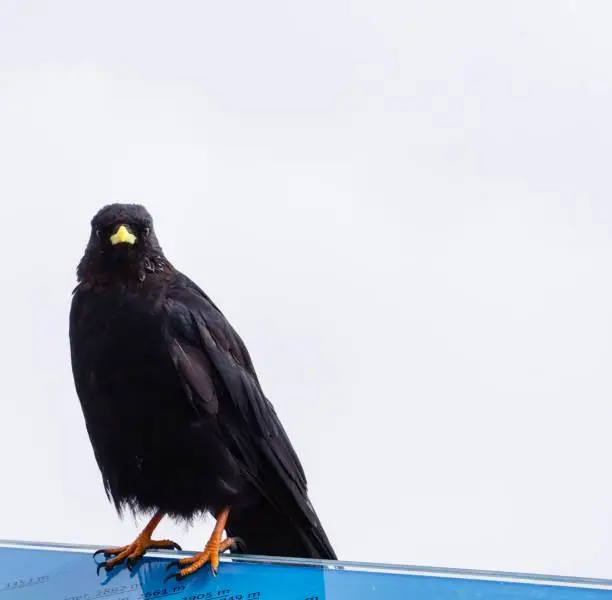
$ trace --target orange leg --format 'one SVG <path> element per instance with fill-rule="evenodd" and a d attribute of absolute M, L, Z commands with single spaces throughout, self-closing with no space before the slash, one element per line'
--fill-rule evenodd
<path fill-rule="evenodd" d="M 127 559 L 127 565 L 129 570 L 143 556 L 148 549 L 156 548 L 161 549 L 174 549 L 181 550 L 180 546 L 171 540 L 152 540 L 151 535 L 163 517 L 164 512 L 157 512 L 145 527 L 133 543 L 126 546 L 99 550 L 94 553 L 94 556 L 102 552 L 106 558 L 115 557 L 99 564 L 97 570 L 98 574 L 102 567 L 109 571 L 114 567 Z"/>
<path fill-rule="evenodd" d="M 167 578 L 174 577 L 180 579 L 197 571 L 209 561 L 213 575 L 217 575 L 219 564 L 219 554 L 229 549 L 234 549 L 243 544 L 239 538 L 228 538 L 222 541 L 221 539 L 229 515 L 230 509 L 226 507 L 219 515 L 215 526 L 209 540 L 206 545 L 203 551 L 191 557 L 187 557 L 170 563 L 167 568 L 174 566 L 178 566 L 183 567 L 177 573 L 172 575 Z"/>

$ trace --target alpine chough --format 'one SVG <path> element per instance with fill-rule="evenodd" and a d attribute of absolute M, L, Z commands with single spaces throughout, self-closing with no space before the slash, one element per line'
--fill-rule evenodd
<path fill-rule="evenodd" d="M 107 495 L 121 516 L 124 509 L 153 516 L 132 545 L 102 550 L 107 560 L 100 564 L 108 571 L 125 560 L 130 568 L 150 548 L 179 548 L 172 540 L 152 540 L 151 534 L 164 515 L 188 521 L 209 512 L 217 522 L 203 552 L 176 562 L 178 579 L 194 572 L 208 562 L 216 574 L 220 553 L 226 551 L 277 556 L 336 559 L 334 550 L 307 495 L 307 483 L 303 467 L 270 401 L 264 394 L 245 344 L 209 296 L 167 260 L 154 232 L 152 217 L 143 206 L 135 204 L 113 204 L 103 207 L 91 220 L 91 236 L 77 270 L 77 283 L 71 303 L 69 334 L 73 376 L 88 433 Z"/>

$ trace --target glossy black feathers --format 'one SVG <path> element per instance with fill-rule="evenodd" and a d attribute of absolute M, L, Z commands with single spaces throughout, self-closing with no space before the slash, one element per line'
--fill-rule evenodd
<path fill-rule="evenodd" d="M 139 205 L 112 205 L 101 210 L 92 221 L 92 236 L 77 271 L 79 282 L 75 290 L 70 315 L 70 341 L 74 379 L 88 431 L 107 493 L 119 510 L 151 511 L 160 509 L 177 518 L 190 519 L 206 510 L 215 514 L 226 506 L 231 506 L 227 535 L 242 537 L 249 553 L 289 556 L 337 558 L 307 495 L 306 475 L 273 407 L 264 394 L 244 343 L 209 297 L 194 283 L 168 263 L 155 236 L 151 216 Z M 112 243 L 108 240 L 122 223 L 135 237 L 135 243 Z"/>

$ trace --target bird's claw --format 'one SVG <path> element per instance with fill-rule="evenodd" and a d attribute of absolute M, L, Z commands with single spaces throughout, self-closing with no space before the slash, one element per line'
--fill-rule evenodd
<path fill-rule="evenodd" d="M 171 562 L 166 566 L 166 571 L 173 567 L 179 568 L 179 570 L 174 573 L 168 574 L 164 579 L 164 583 L 166 583 L 172 579 L 176 579 L 178 582 L 188 575 L 183 574 L 180 568 L 181 566 L 180 561 L 176 560 Z M 215 578 L 218 574 L 218 569 L 211 565 L 211 573 Z"/>
<path fill-rule="evenodd" d="M 166 572 L 175 567 L 179 569 L 176 573 L 172 573 L 166 576 L 164 583 L 175 577 L 177 581 L 198 570 L 206 563 L 210 563 L 211 574 L 216 578 L 218 571 L 219 555 L 228 550 L 238 550 L 245 551 L 246 545 L 242 539 L 237 537 L 231 537 L 217 544 L 216 549 L 207 545 L 204 551 L 194 556 L 170 561 L 166 566 Z"/>
<path fill-rule="evenodd" d="M 180 564 L 179 560 L 171 560 L 173 561 L 169 561 L 166 567 L 166 571 L 170 570 L 173 567 L 175 567 L 179 565 Z"/>
<path fill-rule="evenodd" d="M 164 579 L 164 583 L 165 583 L 174 578 L 178 581 L 182 580 L 183 575 L 182 577 L 180 570 L 176 572 L 168 574 Z M 178 566 L 178 561 L 172 561 L 166 568 L 168 571 L 170 567 L 174 567 Z"/>
<path fill-rule="evenodd" d="M 136 563 L 144 556 L 145 552 L 149 549 L 181 550 L 181 546 L 172 540 L 156 540 L 138 538 L 135 542 L 127 546 L 116 548 L 99 550 L 94 553 L 94 557 L 102 553 L 108 559 L 98 564 L 97 569 L 98 576 L 102 567 L 108 572 L 121 563 L 126 562 L 127 569 L 131 572 Z"/>
<path fill-rule="evenodd" d="M 98 576 L 103 568 L 107 571 L 105 572 L 110 572 L 114 567 L 124 562 L 125 558 L 121 558 L 118 560 L 106 560 L 102 562 L 97 564 L 96 572 Z M 131 570 L 132 563 L 131 559 L 128 559 L 127 562 L 128 569 Z M 107 553 L 105 553 L 105 556 L 111 556 Z"/>
<path fill-rule="evenodd" d="M 109 567 L 107 563 L 107 561 L 106 561 L 99 563 L 97 566 L 96 572 L 99 577 L 100 571 L 103 568 L 105 568 L 107 572 L 111 570 L 112 567 Z"/>
<path fill-rule="evenodd" d="M 168 563 L 165 570 L 168 571 L 173 568 L 179 569 L 173 573 L 169 573 L 164 579 L 164 584 L 173 578 L 179 581 L 186 576 L 182 574 L 181 569 L 182 565 L 180 559 L 176 559 L 178 560 L 173 560 Z"/>

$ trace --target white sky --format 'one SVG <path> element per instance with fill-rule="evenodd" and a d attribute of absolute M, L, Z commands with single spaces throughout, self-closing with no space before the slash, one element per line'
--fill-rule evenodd
<path fill-rule="evenodd" d="M 307 470 L 313 501 L 341 558 L 612 577 L 612 285 L 611 118 L 612 92 L 610 3 L 593 1 L 433 2 L 332 0 L 233 2 L 53 2 L 0 1 L 0 195 L 2 210 L 2 348 L 0 466 L 3 483 L 0 537 L 100 544 L 128 543 L 137 532 L 131 517 L 121 523 L 105 497 L 72 383 L 67 334 L 70 295 L 94 211 L 111 200 L 143 202 L 154 215 L 158 235 L 169 258 L 210 293 L 245 339 L 264 384 Z M 203 546 L 211 526 L 210 520 L 187 531 L 166 521 L 159 529 L 192 550 Z"/>

